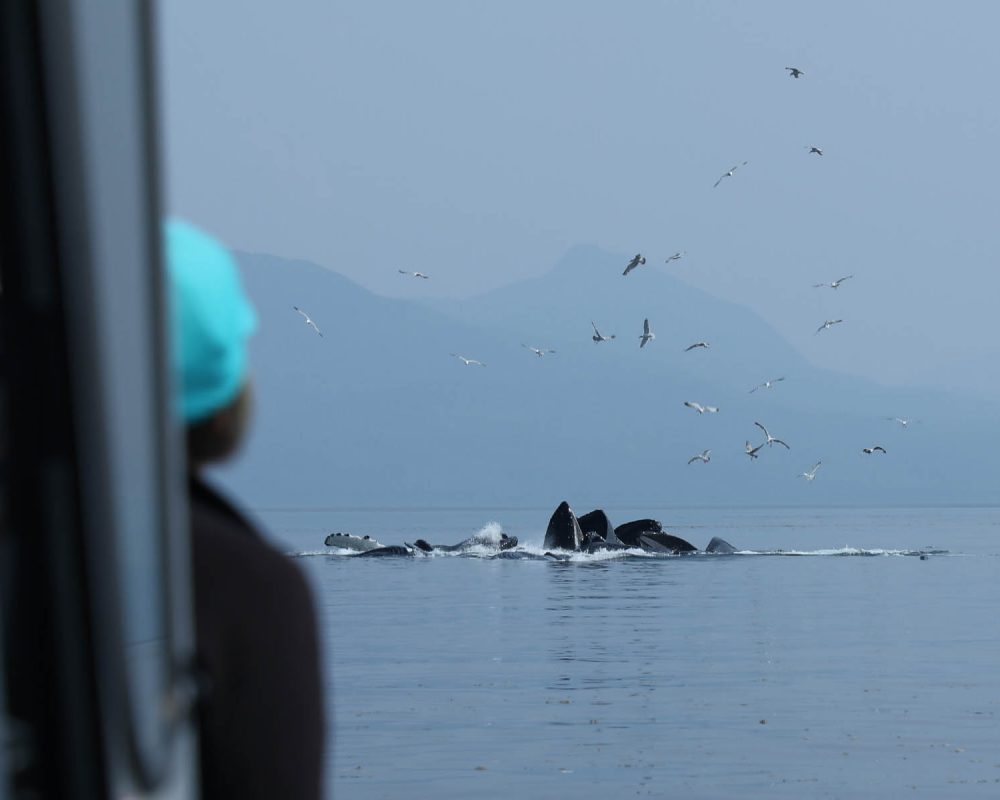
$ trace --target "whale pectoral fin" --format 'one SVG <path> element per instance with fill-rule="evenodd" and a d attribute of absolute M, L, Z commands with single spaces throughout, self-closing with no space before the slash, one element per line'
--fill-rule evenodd
<path fill-rule="evenodd" d="M 736 548 L 725 540 L 718 537 L 713 537 L 706 548 L 706 552 L 711 553 L 731 554 L 738 552 Z"/>
<path fill-rule="evenodd" d="M 636 546 L 647 552 L 664 553 L 675 553 L 674 549 L 665 545 L 646 535 L 639 535 Z"/>

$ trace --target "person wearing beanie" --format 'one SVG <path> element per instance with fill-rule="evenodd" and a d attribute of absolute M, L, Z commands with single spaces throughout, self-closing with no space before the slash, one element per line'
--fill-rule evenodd
<path fill-rule="evenodd" d="M 306 581 L 294 564 L 267 544 L 246 517 L 201 478 L 202 468 L 230 457 L 240 444 L 248 422 L 251 394 L 246 343 L 256 328 L 256 314 L 243 290 L 234 258 L 221 243 L 188 223 L 171 219 L 165 226 L 165 255 L 171 307 L 171 338 L 176 412 L 186 425 L 197 664 L 202 691 L 199 703 L 201 787 L 204 798 L 321 798 L 324 745 L 323 695 L 315 609 Z"/>

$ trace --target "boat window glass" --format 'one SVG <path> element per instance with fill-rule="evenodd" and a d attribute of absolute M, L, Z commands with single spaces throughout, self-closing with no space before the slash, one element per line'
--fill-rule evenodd
<path fill-rule="evenodd" d="M 164 364 L 162 345 L 158 261 L 159 227 L 150 198 L 147 106 L 142 101 L 149 87 L 145 84 L 142 21 L 135 4 L 98 4 L 84 2 L 69 6 L 78 38 L 77 71 L 90 237 L 97 363 L 89 365 L 99 386 L 110 503 L 125 650 L 127 694 L 135 747 L 146 769 L 162 761 L 168 728 L 170 663 L 165 571 L 167 509 L 164 500 L 163 426 Z"/>

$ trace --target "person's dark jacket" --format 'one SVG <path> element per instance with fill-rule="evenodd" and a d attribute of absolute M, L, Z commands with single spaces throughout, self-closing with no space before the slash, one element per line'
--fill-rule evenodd
<path fill-rule="evenodd" d="M 203 482 L 194 477 L 190 485 L 190 503 L 197 658 L 203 685 L 200 707 L 201 795 L 208 798 L 320 798 L 324 745 L 323 696 L 315 612 L 309 588 L 296 565 L 269 546 L 239 512 Z"/>

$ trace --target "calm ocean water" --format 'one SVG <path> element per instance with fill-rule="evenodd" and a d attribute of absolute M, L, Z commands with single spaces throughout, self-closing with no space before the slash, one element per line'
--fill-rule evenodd
<path fill-rule="evenodd" d="M 298 555 L 314 585 L 323 627 L 333 740 L 328 762 L 328 788 L 337 798 L 601 798 L 632 796 L 699 798 L 767 798 L 1000 797 L 1000 509 L 606 509 L 614 523 L 651 515 L 701 548 L 716 534 L 744 549 L 807 554 L 593 559 L 565 563 L 447 555 L 360 560 L 324 553 L 323 537 L 336 530 L 370 535 L 389 545 L 422 537 L 436 543 L 454 543 L 494 522 L 537 551 L 551 510 L 261 511 L 258 515 L 284 549 Z M 940 551 L 923 560 L 905 552 Z"/>

